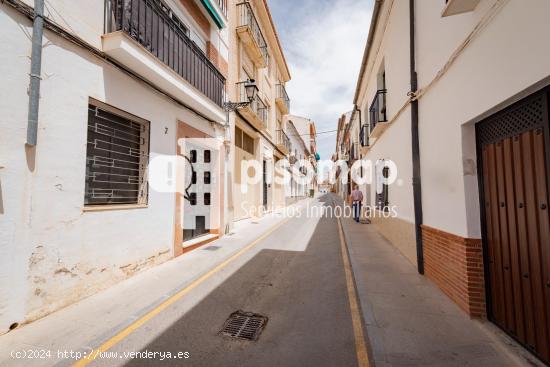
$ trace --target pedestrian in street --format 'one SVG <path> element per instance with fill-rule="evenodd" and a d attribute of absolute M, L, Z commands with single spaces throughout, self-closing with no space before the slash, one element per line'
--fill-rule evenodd
<path fill-rule="evenodd" d="M 363 199 L 363 195 L 361 190 L 359 190 L 358 185 L 354 184 L 353 189 L 350 196 L 350 201 L 352 202 L 352 206 L 354 218 L 354 219 L 358 224 L 360 221 L 361 207 Z"/>

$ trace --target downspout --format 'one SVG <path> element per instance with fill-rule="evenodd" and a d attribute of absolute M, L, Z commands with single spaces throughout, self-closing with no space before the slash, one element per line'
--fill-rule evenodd
<path fill-rule="evenodd" d="M 32 147 L 36 146 L 37 142 L 38 117 L 39 107 L 41 72 L 42 46 L 44 19 L 44 0 L 34 0 L 34 7 L 33 33 L 32 40 L 31 63 L 29 91 L 28 125 L 27 130 L 27 145 Z"/>
<path fill-rule="evenodd" d="M 418 273 L 424 274 L 424 263 L 422 233 L 423 214 L 422 205 L 421 177 L 420 156 L 419 131 L 419 112 L 418 101 L 415 97 L 418 87 L 416 67 L 416 56 L 415 49 L 416 45 L 415 32 L 415 0 L 409 0 L 410 32 L 410 68 L 411 90 L 410 94 L 411 100 L 411 118 L 412 148 L 412 165 L 413 171 L 412 176 L 414 208 L 417 260 Z"/>

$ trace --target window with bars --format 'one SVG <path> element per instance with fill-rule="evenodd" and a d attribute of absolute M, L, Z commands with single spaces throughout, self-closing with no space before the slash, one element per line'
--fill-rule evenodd
<path fill-rule="evenodd" d="M 149 122 L 99 102 L 89 103 L 88 121 L 85 191 L 84 204 L 88 206 L 138 204 L 143 205 L 147 204 L 148 191 L 147 174 L 149 147 Z"/>

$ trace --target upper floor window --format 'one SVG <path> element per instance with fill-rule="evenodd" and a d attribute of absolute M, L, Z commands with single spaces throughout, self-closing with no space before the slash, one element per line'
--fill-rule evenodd
<path fill-rule="evenodd" d="M 251 136 L 246 133 L 241 129 L 237 127 L 235 127 L 235 145 L 239 148 L 249 153 L 250 154 L 254 154 L 254 140 Z"/>

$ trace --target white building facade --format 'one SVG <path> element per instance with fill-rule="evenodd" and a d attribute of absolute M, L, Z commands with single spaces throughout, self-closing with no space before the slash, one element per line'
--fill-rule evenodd
<path fill-rule="evenodd" d="M 249 104 L 230 114 L 233 143 L 231 147 L 231 164 L 232 174 L 229 205 L 230 216 L 235 221 L 253 217 L 261 217 L 264 213 L 285 206 L 285 185 L 276 183 L 275 177 L 283 175 L 283 171 L 275 169 L 276 162 L 288 158 L 288 140 L 282 125 L 283 117 L 290 112 L 290 100 L 285 87 L 291 76 L 277 32 L 266 0 L 236 1 L 230 0 L 229 4 L 230 32 L 230 55 L 232 62 L 229 69 L 228 88 L 229 101 L 236 103 L 247 102 L 246 85 L 251 81 L 257 88 L 257 92 Z"/>
<path fill-rule="evenodd" d="M 0 4 L 0 29 L 2 36 L 0 71 L 4 75 L 2 87 L 0 135 L 0 332 L 33 320 L 94 293 L 133 274 L 184 252 L 185 223 L 202 224 L 201 233 L 219 234 L 223 225 L 223 180 L 214 181 L 207 187 L 202 184 L 198 203 L 212 207 L 194 214 L 182 209 L 189 198 L 185 194 L 183 168 L 174 163 L 170 175 L 160 181 L 173 189 L 165 192 L 148 183 L 148 173 L 157 158 L 189 155 L 178 142 L 181 138 L 209 138 L 210 143 L 193 149 L 201 163 L 206 163 L 204 152 L 208 150 L 210 176 L 223 177 L 224 161 L 225 114 L 222 108 L 228 57 L 226 5 L 225 1 L 208 1 L 209 9 L 200 1 L 133 1 L 117 0 L 81 2 L 49 1 L 46 9 L 42 51 L 38 128 L 36 146 L 26 145 L 28 96 L 31 45 L 33 1 L 10 0 Z M 211 196 L 207 205 L 205 189 Z M 205 177 L 202 167 L 200 181 Z"/>
<path fill-rule="evenodd" d="M 498 0 L 406 1 L 376 1 L 373 19 L 357 86 L 351 132 L 360 142 L 361 158 L 374 162 L 391 159 L 397 167 L 397 180 L 391 185 L 379 185 L 375 181 L 361 187 L 366 193 L 365 204 L 376 208 L 371 218 L 374 225 L 453 300 L 472 317 L 487 317 L 546 362 L 550 361 L 550 226 L 548 219 L 548 169 L 550 145 L 548 130 L 548 87 L 550 83 L 550 45 L 547 41 L 550 25 L 546 16 L 550 11 L 550 3 L 543 1 Z M 395 208 L 397 216 L 383 216 L 388 208 Z M 414 31 L 411 43 L 411 18 Z"/>

